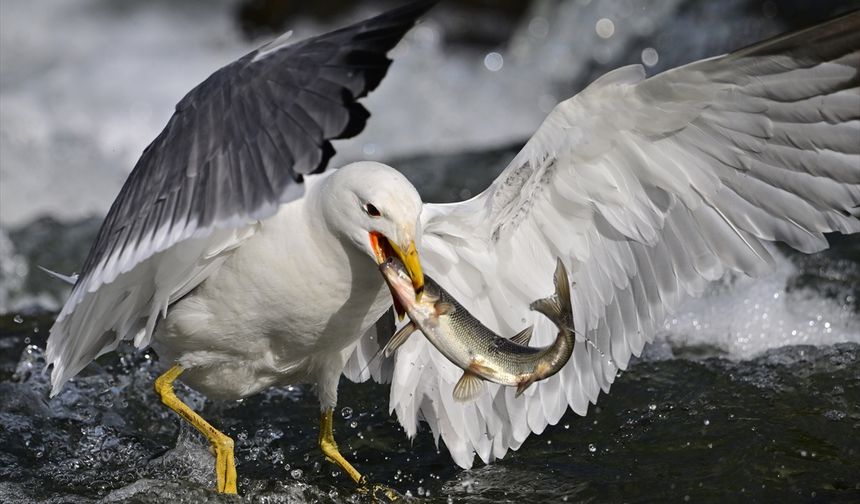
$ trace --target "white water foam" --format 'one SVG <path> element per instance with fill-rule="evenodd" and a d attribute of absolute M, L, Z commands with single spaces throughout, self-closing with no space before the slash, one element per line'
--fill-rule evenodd
<path fill-rule="evenodd" d="M 799 273 L 797 267 L 782 254 L 775 252 L 776 268 L 772 274 L 756 279 L 741 275 L 731 274 L 710 286 L 703 297 L 686 301 L 674 315 L 667 318 L 649 354 L 659 356 L 661 346 L 666 350 L 666 345 L 677 353 L 695 347 L 707 348 L 705 354 L 720 354 L 733 359 L 750 359 L 769 349 L 792 345 L 828 345 L 844 342 L 860 343 L 860 318 L 852 309 L 850 292 L 839 293 L 832 299 L 811 288 L 787 289 L 791 278 Z"/>
<path fill-rule="evenodd" d="M 208 74 L 246 49 L 226 15 L 229 10 L 215 6 L 168 10 L 161 7 L 86 0 L 57 2 L 38 0 L 2 2 L 0 8 L 0 103 L 3 112 L 0 121 L 0 178 L 0 222 L 15 226 L 44 213 L 65 219 L 104 213 L 139 155 L 167 121 L 177 100 Z"/>

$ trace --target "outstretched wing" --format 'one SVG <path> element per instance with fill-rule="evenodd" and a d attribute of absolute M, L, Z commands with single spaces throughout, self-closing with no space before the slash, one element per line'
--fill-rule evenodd
<path fill-rule="evenodd" d="M 54 392 L 96 356 L 115 347 L 122 338 L 134 336 L 136 345 L 147 344 L 159 312 L 204 279 L 225 255 L 253 232 L 252 222 L 272 215 L 279 205 L 303 195 L 302 175 L 323 171 L 334 151 L 329 140 L 353 136 L 362 130 L 369 113 L 356 101 L 378 85 L 392 62 L 385 55 L 436 1 L 418 1 L 339 30 L 288 45 L 286 35 L 223 67 L 185 96 L 161 134 L 146 148 L 109 211 L 72 292 L 51 331 L 47 352 Z"/>
<path fill-rule="evenodd" d="M 581 341 L 576 343 L 573 356 L 560 373 L 528 389 L 519 399 L 512 389 L 491 386 L 475 403 L 456 403 L 451 391 L 461 373 L 422 338 L 412 338 L 398 350 L 391 389 L 391 406 L 410 435 L 415 433 L 417 419 L 427 420 L 437 439 L 440 435 L 458 464 L 469 468 L 476 453 L 486 462 L 518 447 L 529 435 L 557 422 L 568 407 L 582 415 L 634 355 L 638 355 L 659 324 L 685 297 L 700 294 L 707 282 L 732 269 L 756 276 L 770 269 L 772 259 L 763 243 L 778 240 L 807 253 L 827 247 L 823 232 L 860 232 L 857 215 L 860 196 L 860 12 L 852 14 L 724 56 L 693 63 L 647 79 L 640 65 L 621 68 L 602 77 L 576 96 L 559 104 L 503 173 L 484 193 L 464 203 L 425 206 L 421 255 L 425 269 L 487 325 L 507 336 L 535 323 L 533 345 L 548 345 L 556 331 L 546 319 L 528 311 L 529 303 L 552 292 L 552 273 L 556 257 L 561 257 L 572 273 L 575 324 L 605 355 Z"/>

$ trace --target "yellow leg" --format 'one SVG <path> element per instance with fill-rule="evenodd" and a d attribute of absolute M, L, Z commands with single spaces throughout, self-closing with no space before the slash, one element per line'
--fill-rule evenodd
<path fill-rule="evenodd" d="M 379 500 L 380 495 L 390 502 L 398 501 L 400 496 L 394 490 L 382 485 L 369 485 L 366 477 L 362 475 L 342 456 L 337 447 L 333 434 L 333 409 L 327 409 L 321 413 L 320 422 L 319 445 L 321 450 L 328 460 L 334 463 L 352 479 L 355 483 L 359 485 L 361 493 L 369 493 L 374 503 Z"/>
<path fill-rule="evenodd" d="M 218 492 L 232 494 L 237 494 L 236 482 L 237 478 L 234 460 L 234 443 L 232 439 L 216 429 L 185 404 L 178 399 L 174 392 L 173 383 L 184 370 L 180 365 L 175 365 L 166 372 L 157 378 L 155 382 L 155 389 L 164 404 L 187 421 L 208 439 L 215 453 L 216 459 L 216 479 Z"/>
<path fill-rule="evenodd" d="M 364 486 L 367 484 L 366 478 L 359 473 L 340 453 L 333 435 L 333 409 L 327 409 L 321 413 L 320 422 L 319 445 L 321 450 L 328 460 L 334 463 L 343 471 L 348 474 L 355 483 Z"/>

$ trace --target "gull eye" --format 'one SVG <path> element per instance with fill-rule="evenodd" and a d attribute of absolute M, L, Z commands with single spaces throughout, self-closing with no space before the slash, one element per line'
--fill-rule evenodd
<path fill-rule="evenodd" d="M 364 208 L 365 212 L 370 216 L 374 217 L 378 217 L 381 216 L 381 213 L 373 204 L 367 203 L 364 206 Z"/>

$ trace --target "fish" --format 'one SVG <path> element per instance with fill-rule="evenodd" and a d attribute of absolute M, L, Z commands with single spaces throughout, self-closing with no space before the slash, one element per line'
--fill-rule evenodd
<path fill-rule="evenodd" d="M 418 329 L 439 352 L 465 372 L 452 390 L 454 399 L 459 402 L 469 402 L 480 396 L 484 381 L 515 387 L 517 398 L 532 384 L 556 374 L 572 356 L 576 333 L 571 302 L 570 285 L 565 265 L 558 258 L 554 276 L 555 292 L 550 296 L 530 303 L 530 309 L 541 313 L 556 325 L 558 333 L 553 343 L 544 347 L 528 347 L 534 326 L 527 327 L 509 339 L 502 337 L 485 326 L 434 280 L 426 274 L 423 293 L 416 294 L 407 270 L 397 258 L 391 257 L 378 266 L 397 304 L 409 316 L 409 321 L 391 337 L 380 351 L 388 358 Z"/>

